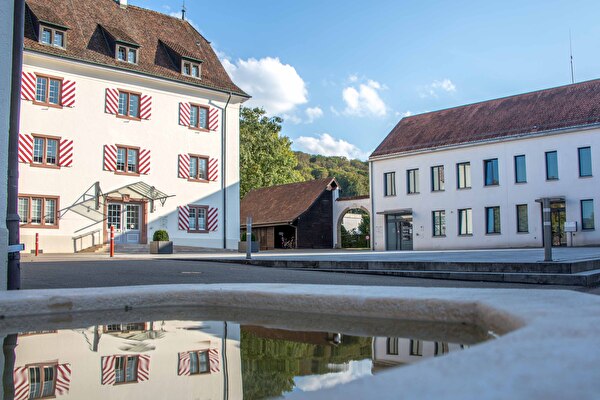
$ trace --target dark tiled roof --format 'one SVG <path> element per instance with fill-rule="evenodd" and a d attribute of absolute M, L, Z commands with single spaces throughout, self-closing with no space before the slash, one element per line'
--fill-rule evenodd
<path fill-rule="evenodd" d="M 535 134 L 550 130 L 591 125 L 600 123 L 600 79 L 584 82 L 472 104 L 403 118 L 393 129 L 371 155 L 373 157 L 480 141 L 522 135 Z"/>
<path fill-rule="evenodd" d="M 107 24 L 103 24 L 102 27 L 114 40 L 131 44 L 140 45 L 134 39 L 121 29 Z"/>
<path fill-rule="evenodd" d="M 281 185 L 253 190 L 247 193 L 241 201 L 240 208 L 240 222 L 243 227 L 245 225 L 247 216 L 252 216 L 254 225 L 265 225 L 286 224 L 292 222 L 310 208 L 310 207 L 327 188 L 333 182 L 336 187 L 338 186 L 334 178 L 326 178 L 317 180 Z"/>
<path fill-rule="evenodd" d="M 50 8 L 46 6 L 42 3 L 33 3 L 28 5 L 34 13 L 36 18 L 40 21 L 60 26 L 65 27 L 67 26 L 66 22 L 61 18 Z"/>
<path fill-rule="evenodd" d="M 245 93 L 233 83 L 207 40 L 201 35 L 186 21 L 153 11 L 134 6 L 120 7 L 114 0 L 27 0 L 28 9 L 26 13 L 24 47 L 28 50 L 129 70 L 218 90 L 231 92 L 248 97 Z M 176 41 L 182 48 L 186 49 L 198 59 L 202 59 L 202 80 L 182 75 L 180 65 L 175 64 L 160 41 Z M 34 22 L 36 17 L 44 20 L 50 18 L 56 21 L 69 21 L 59 24 L 68 26 L 66 40 L 67 46 L 66 50 L 39 43 Z M 112 35 L 121 36 L 120 40 L 131 41 L 140 45 L 138 65 L 116 61 L 114 48 L 110 47 L 102 27 Z M 43 17 L 35 15 L 39 12 Z"/>

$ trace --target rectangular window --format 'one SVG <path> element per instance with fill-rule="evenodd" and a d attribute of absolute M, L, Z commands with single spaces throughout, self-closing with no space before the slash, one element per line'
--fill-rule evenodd
<path fill-rule="evenodd" d="M 399 342 L 398 338 L 394 337 L 388 337 L 387 339 L 386 350 L 386 354 L 389 355 L 397 355 L 399 354 L 398 349 L 399 351 Z"/>
<path fill-rule="evenodd" d="M 124 116 L 136 119 L 139 119 L 140 111 L 140 94 L 123 91 L 119 91 L 118 115 Z"/>
<path fill-rule="evenodd" d="M 198 78 L 200 77 L 200 64 L 184 61 L 182 63 L 182 74 L 184 75 L 193 77 Z"/>
<path fill-rule="evenodd" d="M 33 157 L 33 163 L 41 165 L 58 166 L 58 144 L 59 140 L 57 139 L 45 137 L 40 137 L 34 136 Z"/>
<path fill-rule="evenodd" d="M 551 151 L 545 153 L 546 167 L 546 180 L 558 180 L 558 168 L 557 151 Z"/>
<path fill-rule="evenodd" d="M 61 98 L 62 80 L 55 78 L 37 75 L 36 80 L 36 102 L 41 104 L 57 106 L 60 106 Z"/>
<path fill-rule="evenodd" d="M 417 169 L 409 169 L 411 170 L 407 170 L 407 193 L 410 194 L 414 194 L 419 193 L 419 170 Z"/>
<path fill-rule="evenodd" d="M 207 218 L 208 206 L 195 206 L 189 205 L 189 232 L 207 232 Z"/>
<path fill-rule="evenodd" d="M 444 166 L 435 166 L 431 168 L 431 191 L 444 191 L 445 182 L 444 171 Z"/>
<path fill-rule="evenodd" d="M 37 227 L 56 228 L 58 227 L 58 197 L 34 196 L 20 195 L 18 199 L 18 209 L 21 226 L 29 227 L 33 226 Z"/>
<path fill-rule="evenodd" d="M 130 47 L 122 45 L 116 45 L 116 59 L 119 61 L 135 64 L 137 64 L 137 49 Z"/>
<path fill-rule="evenodd" d="M 117 151 L 116 172 L 136 174 L 139 172 L 138 166 L 139 164 L 139 148 L 133 148 L 118 146 Z"/>
<path fill-rule="evenodd" d="M 526 178 L 526 159 L 525 155 L 518 155 L 514 157 L 515 177 L 515 183 L 526 183 L 527 179 Z"/>
<path fill-rule="evenodd" d="M 42 44 L 55 46 L 57 47 L 64 48 L 65 46 L 64 40 L 65 36 L 65 31 L 57 29 L 44 26 L 41 26 L 40 41 Z"/>
<path fill-rule="evenodd" d="M 137 369 L 139 360 L 139 356 L 115 356 L 115 383 L 126 383 L 137 382 Z"/>
<path fill-rule="evenodd" d="M 201 156 L 190 155 L 190 166 L 189 175 L 190 179 L 197 180 L 208 180 L 208 158 Z"/>
<path fill-rule="evenodd" d="M 395 196 L 396 194 L 395 181 L 395 172 L 387 172 L 389 173 L 384 173 L 384 196 Z"/>
<path fill-rule="evenodd" d="M 471 188 L 471 173 L 470 162 L 457 163 L 457 188 L 462 189 Z"/>
<path fill-rule="evenodd" d="M 472 209 L 459 209 L 458 212 L 459 235 L 473 235 L 472 224 Z"/>
<path fill-rule="evenodd" d="M 204 106 L 194 105 L 192 104 L 190 108 L 190 127 L 204 130 L 208 130 L 208 108 Z"/>
<path fill-rule="evenodd" d="M 410 339 L 410 355 L 413 356 L 422 356 L 422 342 L 423 341 Z"/>
<path fill-rule="evenodd" d="M 594 205 L 592 199 L 588 199 L 586 200 L 581 200 L 581 206 L 582 230 L 591 230 L 595 229 L 594 216 Z"/>
<path fill-rule="evenodd" d="M 485 207 L 486 215 L 486 234 L 497 234 L 501 233 L 500 228 L 500 207 L 496 206 L 496 207 Z"/>
<path fill-rule="evenodd" d="M 528 208 L 527 204 L 519 204 L 521 205 L 516 205 L 517 221 L 517 232 L 520 233 L 527 233 L 528 231 Z"/>
<path fill-rule="evenodd" d="M 50 365 L 37 365 L 29 367 L 29 399 L 40 399 L 50 397 L 54 397 L 55 393 L 56 379 L 56 364 Z"/>
<path fill-rule="evenodd" d="M 446 236 L 446 231 L 445 210 L 440 210 L 432 212 L 433 230 L 433 236 L 437 237 Z"/>
<path fill-rule="evenodd" d="M 583 147 L 578 149 L 579 171 L 579 177 L 587 177 L 592 176 L 592 169 L 591 148 L 589 147 Z"/>
<path fill-rule="evenodd" d="M 484 174 L 485 186 L 490 186 L 499 185 L 498 159 L 490 159 L 488 160 L 484 160 Z"/>
<path fill-rule="evenodd" d="M 192 375 L 208 373 L 210 372 L 209 367 L 208 355 L 208 351 L 195 351 L 189 353 L 190 357 L 190 374 Z"/>

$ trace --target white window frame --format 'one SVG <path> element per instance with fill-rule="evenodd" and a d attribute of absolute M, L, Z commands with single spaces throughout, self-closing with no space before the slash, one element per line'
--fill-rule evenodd
<path fill-rule="evenodd" d="M 52 27 L 44 24 L 40 24 L 39 27 L 38 38 L 39 36 L 39 43 L 40 43 L 46 46 L 51 46 L 62 49 L 66 49 L 66 30 Z M 50 30 L 50 43 L 46 43 L 42 41 L 43 34 L 44 30 Z M 55 36 L 57 32 L 62 34 L 63 42 L 62 46 L 55 44 Z"/>

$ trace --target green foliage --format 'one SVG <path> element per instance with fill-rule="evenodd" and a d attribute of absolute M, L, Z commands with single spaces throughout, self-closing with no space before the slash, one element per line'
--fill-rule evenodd
<path fill-rule="evenodd" d="M 247 232 L 243 232 L 241 235 L 241 239 L 239 239 L 243 242 L 247 240 Z M 252 233 L 251 236 L 251 241 L 256 241 L 256 237 L 254 233 Z"/>
<path fill-rule="evenodd" d="M 370 215 L 367 213 L 363 213 L 361 221 L 358 227 L 358 229 L 361 233 L 365 235 L 370 236 Z"/>
<path fill-rule="evenodd" d="M 169 236 L 167 231 L 165 230 L 158 230 L 154 232 L 153 237 L 153 241 L 169 241 Z"/>
<path fill-rule="evenodd" d="M 357 229 L 353 229 L 349 231 L 342 225 L 341 228 L 342 248 L 370 248 L 370 240 L 367 240 L 366 236 L 370 236 L 370 218 L 369 214 L 361 210 L 352 210 L 350 211 L 361 213 L 362 217 Z"/>
<path fill-rule="evenodd" d="M 267 118 L 264 108 L 241 108 L 240 120 L 240 196 L 242 197 L 249 191 L 253 189 L 288 183 L 298 182 L 304 180 L 300 174 L 295 168 L 297 164 L 297 160 L 291 149 L 291 142 L 288 137 L 280 135 L 282 119 L 278 117 Z"/>

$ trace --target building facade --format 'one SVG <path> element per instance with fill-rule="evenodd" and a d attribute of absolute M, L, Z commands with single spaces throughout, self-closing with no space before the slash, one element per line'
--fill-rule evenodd
<path fill-rule="evenodd" d="M 230 80 L 208 42 L 187 21 L 111 0 L 70 2 L 62 0 L 52 0 L 53 8 L 41 1 L 31 0 L 27 2 L 22 85 L 19 202 L 22 240 L 30 250 L 38 233 L 41 250 L 48 252 L 71 252 L 108 242 L 110 226 L 115 227 L 115 243 L 120 244 L 147 244 L 157 229 L 166 229 L 175 245 L 233 249 L 237 245 L 239 230 L 239 107 L 249 97 Z"/>
<path fill-rule="evenodd" d="M 373 218 L 374 248 L 378 250 L 423 250 L 540 247 L 544 244 L 541 200 L 549 198 L 551 206 L 552 244 L 556 246 L 587 246 L 600 244 L 600 233 L 596 228 L 595 216 L 600 200 L 600 111 L 594 105 L 600 98 L 600 81 L 597 80 L 403 118 L 370 157 Z"/>

